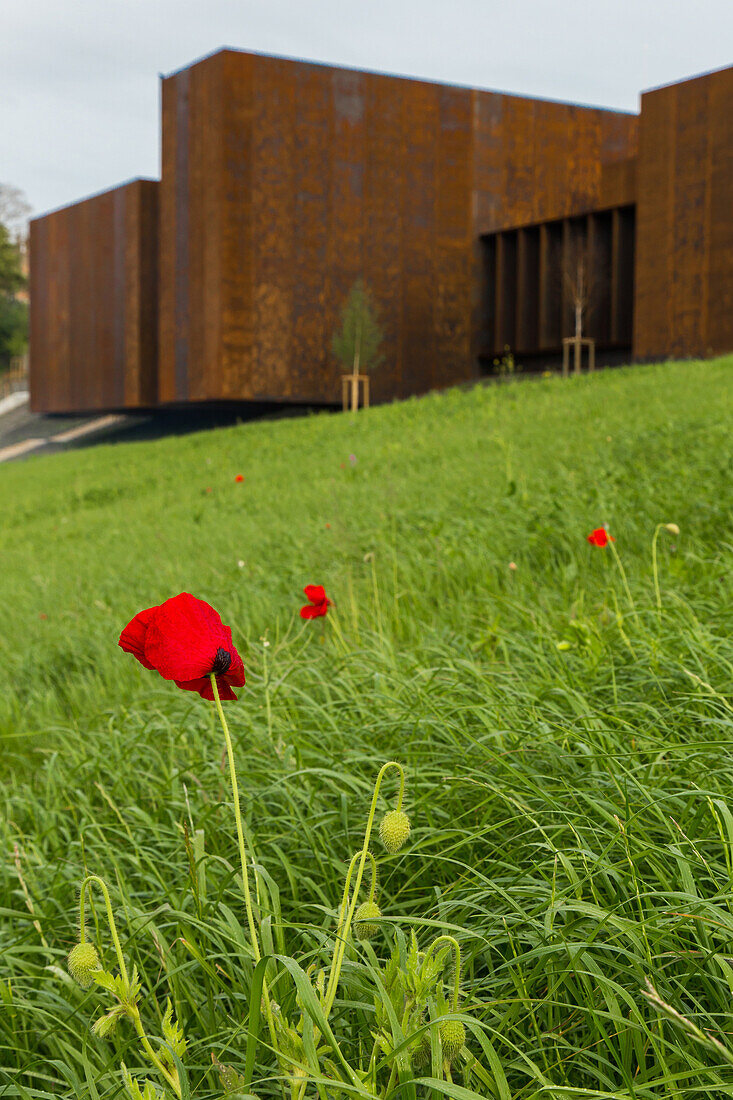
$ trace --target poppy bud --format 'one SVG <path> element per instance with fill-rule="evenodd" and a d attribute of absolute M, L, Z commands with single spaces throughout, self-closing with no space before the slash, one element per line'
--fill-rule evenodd
<path fill-rule="evenodd" d="M 382 915 L 379 906 L 373 901 L 366 901 L 360 905 L 356 911 L 354 919 L 354 932 L 358 940 L 370 940 L 379 932 L 379 925 L 374 922 L 379 920 Z"/>
<path fill-rule="evenodd" d="M 415 1068 L 421 1068 L 430 1062 L 431 1058 L 431 1044 L 429 1032 L 423 1032 L 418 1043 L 411 1052 L 411 1057 L 412 1063 Z"/>
<path fill-rule="evenodd" d="M 101 965 L 96 948 L 92 943 L 84 942 L 75 945 L 71 950 L 68 957 L 68 970 L 73 979 L 84 988 L 88 988 L 92 983 L 92 976 L 95 971 L 101 969 Z"/>
<path fill-rule="evenodd" d="M 665 523 L 665 529 L 670 533 L 676 536 L 680 535 L 680 529 L 678 525 L 674 523 Z"/>
<path fill-rule="evenodd" d="M 465 1028 L 461 1022 L 454 1020 L 448 1020 L 443 1023 L 440 1028 L 440 1035 L 443 1054 L 445 1059 L 450 1063 L 454 1062 L 465 1044 Z"/>
<path fill-rule="evenodd" d="M 394 810 L 388 812 L 381 821 L 379 829 L 380 837 L 387 851 L 393 854 L 399 851 L 407 841 L 411 830 L 409 819 L 403 811 Z"/>

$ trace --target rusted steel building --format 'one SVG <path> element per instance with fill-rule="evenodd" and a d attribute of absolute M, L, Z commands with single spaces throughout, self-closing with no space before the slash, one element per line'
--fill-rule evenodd
<path fill-rule="evenodd" d="M 362 276 L 374 295 L 385 332 L 384 361 L 372 381 L 373 400 L 388 400 L 480 377 L 507 346 L 530 365 L 553 361 L 571 327 L 571 306 L 563 277 L 582 244 L 595 291 L 586 327 L 608 359 L 708 354 L 733 348 L 733 68 L 643 95 L 641 116 L 223 50 L 162 80 L 162 180 L 136 181 L 33 221 L 31 233 L 31 401 L 37 411 L 101 410 L 239 400 L 334 404 L 340 399 L 340 368 L 331 354 L 331 339 L 350 286 Z"/>

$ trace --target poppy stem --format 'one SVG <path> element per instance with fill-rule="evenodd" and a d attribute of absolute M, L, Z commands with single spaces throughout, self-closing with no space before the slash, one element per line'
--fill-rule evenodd
<path fill-rule="evenodd" d="M 271 744 L 272 742 L 272 712 L 270 694 L 270 677 L 267 659 L 267 645 L 263 649 L 263 683 L 265 699 L 268 735 Z"/>
<path fill-rule="evenodd" d="M 613 556 L 620 572 L 626 595 L 637 627 L 639 626 L 639 620 L 638 615 L 634 601 L 630 591 L 626 574 L 618 552 L 613 541 L 609 539 L 609 544 Z"/>
<path fill-rule="evenodd" d="M 659 533 L 664 525 L 660 523 L 656 526 L 652 542 L 652 554 L 653 576 L 658 616 L 661 616 L 662 610 L 659 582 L 657 552 L 657 542 Z"/>
<path fill-rule="evenodd" d="M 342 900 L 339 910 L 339 923 L 336 934 L 336 942 L 341 941 L 342 930 L 346 915 L 350 898 L 350 886 L 352 874 L 357 861 L 362 853 L 357 851 L 351 859 L 345 882 Z M 377 880 L 377 867 L 375 857 L 370 851 L 368 855 L 371 861 L 372 873 L 371 888 L 369 894 L 369 901 L 373 903 L 375 899 Z"/>
<path fill-rule="evenodd" d="M 146 1035 L 138 1009 L 135 1005 L 128 1008 L 128 1015 L 131 1019 L 144 1050 L 149 1059 L 161 1075 L 168 1083 L 180 1099 L 182 1094 L 180 1082 L 177 1073 L 166 1068 L 156 1053 Z"/>
<path fill-rule="evenodd" d="M 358 898 L 367 858 L 369 857 L 369 841 L 376 811 L 377 800 L 383 777 L 389 769 L 396 768 L 400 776 L 400 784 L 398 809 L 401 808 L 404 795 L 405 781 L 404 770 L 398 762 L 390 761 L 382 766 L 376 779 L 365 834 L 364 843 L 360 854 L 358 870 L 351 900 L 345 920 L 336 941 L 324 1006 L 324 1015 L 328 1018 L 335 999 L 341 969 L 350 928 L 358 902 Z M 353 859 L 347 877 L 347 885 L 353 865 Z"/>
<path fill-rule="evenodd" d="M 214 700 L 224 734 L 229 766 L 237 834 L 245 903 L 253 952 L 256 963 L 260 960 L 261 954 L 254 917 L 251 900 L 246 850 L 242 823 L 238 784 L 231 737 L 221 703 L 215 674 L 211 673 L 210 677 L 212 685 Z"/>
<path fill-rule="evenodd" d="M 128 974 L 117 929 L 109 893 L 107 886 L 103 879 L 96 875 L 87 875 L 82 883 L 80 894 L 80 943 L 85 943 L 86 933 L 85 900 L 88 886 L 97 885 L 103 893 L 108 922 L 116 954 L 121 976 L 126 986 L 129 986 Z"/>
<path fill-rule="evenodd" d="M 215 673 L 210 673 L 214 700 L 224 734 L 229 765 L 238 841 L 243 887 L 250 935 L 255 962 L 259 962 L 261 954 L 251 901 L 246 850 L 242 822 L 237 778 L 232 741 L 221 703 Z M 278 1054 L 275 1027 L 266 976 L 263 979 L 262 993 L 273 1051 Z"/>
<path fill-rule="evenodd" d="M 96 875 L 88 875 L 82 882 L 80 897 L 80 943 L 85 943 L 86 931 L 85 902 L 88 887 L 91 891 L 92 884 L 98 886 L 103 895 L 110 930 L 121 976 L 126 988 L 130 990 L 129 979 L 107 886 L 103 879 Z M 137 1005 L 132 999 L 124 1004 L 126 1013 L 132 1022 L 147 1056 L 158 1071 L 180 1098 L 181 1090 L 177 1075 L 168 1070 L 158 1056 L 147 1038 Z"/>

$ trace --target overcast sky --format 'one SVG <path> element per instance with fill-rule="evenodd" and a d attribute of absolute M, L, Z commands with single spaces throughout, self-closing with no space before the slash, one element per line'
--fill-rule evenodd
<path fill-rule="evenodd" d="M 0 0 L 0 181 L 22 187 L 37 214 L 137 176 L 159 176 L 159 73 L 171 72 L 224 45 L 345 66 L 636 111 L 640 90 L 727 65 L 733 61 L 733 0 L 361 0 L 198 0 Z"/>

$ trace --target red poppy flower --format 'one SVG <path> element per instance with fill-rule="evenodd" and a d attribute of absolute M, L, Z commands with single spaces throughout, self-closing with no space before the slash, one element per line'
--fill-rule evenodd
<path fill-rule="evenodd" d="M 602 548 L 606 546 L 609 541 L 615 541 L 614 537 L 609 535 L 603 527 L 593 530 L 587 538 L 588 542 L 593 545 Z"/>
<path fill-rule="evenodd" d="M 209 675 L 214 672 L 221 700 L 237 700 L 230 685 L 243 686 L 245 682 L 243 663 L 232 641 L 231 629 L 223 624 L 219 614 L 207 603 L 187 593 L 181 593 L 160 605 L 141 611 L 128 624 L 120 635 L 119 646 L 134 656 L 145 668 L 158 671 L 163 678 L 174 681 L 181 689 L 198 692 L 204 699 L 213 700 L 213 690 Z"/>
<path fill-rule="evenodd" d="M 324 587 L 320 585 L 307 585 L 304 589 L 305 594 L 310 603 L 302 607 L 300 611 L 300 616 L 305 619 L 312 619 L 326 615 L 328 607 L 332 602 L 326 596 Z"/>
<path fill-rule="evenodd" d="M 236 483 L 239 483 L 244 482 L 245 479 L 243 474 L 237 474 L 234 479 Z"/>

